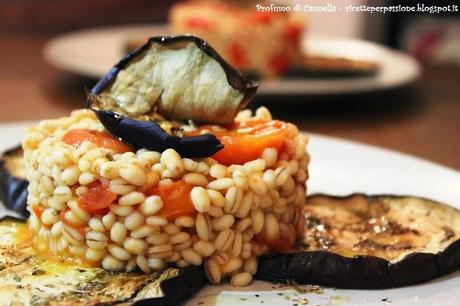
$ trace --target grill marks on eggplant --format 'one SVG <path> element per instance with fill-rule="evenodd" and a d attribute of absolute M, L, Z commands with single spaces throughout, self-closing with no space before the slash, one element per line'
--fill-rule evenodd
<path fill-rule="evenodd" d="M 303 243 L 309 246 L 306 250 L 325 250 L 349 257 L 360 255 L 375 256 L 391 261 L 397 261 L 411 253 L 421 251 L 435 253 L 446 244 L 460 238 L 460 230 L 453 230 L 451 222 L 460 222 L 460 214 L 454 209 L 445 205 L 415 198 L 403 197 L 373 197 L 367 198 L 361 195 L 357 195 L 342 199 L 336 199 L 324 196 L 312 197 L 305 208 L 306 226 Z M 458 220 L 450 218 L 452 213 Z"/>
<path fill-rule="evenodd" d="M 34 250 L 31 246 L 32 241 L 27 234 L 27 224 L 5 219 L 0 222 L 0 286 L 1 304 L 12 305 L 110 305 L 121 303 L 126 303 L 130 305 L 134 303 L 141 303 L 147 298 L 151 304 L 159 303 L 163 305 L 175 305 L 187 298 L 204 286 L 206 279 L 201 267 L 189 267 L 185 269 L 168 269 L 160 273 L 154 273 L 147 275 L 143 273 L 113 273 L 100 268 L 93 268 L 83 267 L 57 261 L 49 261 L 36 255 Z M 195 283 L 192 287 L 182 290 L 182 279 L 188 279 Z"/>
<path fill-rule="evenodd" d="M 305 235 L 299 242 L 296 252 L 289 254 L 268 255 L 260 258 L 257 278 L 273 281 L 287 281 L 292 280 L 302 283 L 311 283 L 346 288 L 385 288 L 412 284 L 429 280 L 450 272 L 460 267 L 460 211 L 444 204 L 421 198 L 398 196 L 368 196 L 357 194 L 345 198 L 317 195 L 309 198 L 305 207 Z"/>
<path fill-rule="evenodd" d="M 310 247 L 306 250 L 325 250 L 349 257 L 356 255 L 364 255 L 375 256 L 389 260 L 397 260 L 408 252 L 412 252 L 426 247 L 430 236 L 421 232 L 422 228 L 411 220 L 418 220 L 420 224 L 424 224 L 424 212 L 420 212 L 418 208 L 414 206 L 410 207 L 411 203 L 402 210 L 400 205 L 394 205 L 387 199 L 376 198 L 368 200 L 360 196 L 355 196 L 348 199 L 335 201 L 322 197 L 311 198 L 309 205 L 305 207 L 306 228 L 303 242 Z M 442 226 L 438 230 L 443 232 Z"/>

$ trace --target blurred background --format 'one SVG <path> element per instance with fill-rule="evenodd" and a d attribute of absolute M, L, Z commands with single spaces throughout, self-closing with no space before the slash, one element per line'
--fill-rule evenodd
<path fill-rule="evenodd" d="M 297 12 L 295 21 L 280 20 L 277 30 L 267 24 L 267 14 L 256 14 L 256 4 L 268 5 L 272 2 L 244 1 L 226 1 L 226 5 L 236 6 L 262 23 L 245 30 L 259 34 L 229 51 L 230 60 L 261 83 L 260 93 L 251 106 L 267 105 L 275 117 L 294 122 L 303 130 L 369 143 L 419 156 L 460 170 L 460 48 L 460 13 L 454 7 L 459 1 L 388 1 L 378 0 L 312 1 L 290 0 L 281 2 L 275 0 L 275 5 L 300 6 L 303 11 Z M 203 22 L 217 15 L 193 12 L 187 8 L 176 16 L 200 15 L 199 22 L 181 24 L 181 16 L 171 25 L 172 10 L 178 6 L 178 1 L 155 0 L 39 0 L 7 0 L 0 3 L 0 122 L 34 120 L 66 115 L 71 109 L 84 107 L 85 91 L 97 82 L 99 65 L 105 60 L 114 64 L 118 58 L 112 59 L 117 53 L 120 57 L 160 29 L 175 32 L 185 29 L 189 33 L 195 31 L 216 40 L 215 45 L 226 49 L 226 40 L 221 24 L 209 29 L 203 28 Z M 289 42 L 281 42 L 269 37 L 290 28 L 290 37 L 303 47 L 298 50 L 290 50 L 286 57 L 270 63 L 282 68 L 275 71 L 261 69 L 266 63 L 254 63 L 262 71 L 254 71 L 250 58 L 243 64 L 240 54 L 247 51 L 253 42 L 262 53 L 269 49 L 287 50 Z M 388 7 L 408 4 L 425 8 L 451 6 L 451 10 L 437 13 L 421 12 L 377 13 L 347 11 L 347 7 L 358 8 L 362 5 Z M 117 46 L 103 38 L 141 25 L 153 30 L 117 38 Z M 67 53 L 58 50 L 69 36 L 79 43 Z M 292 23 L 303 28 L 298 36 L 294 35 Z M 255 41 L 266 35 L 266 40 L 259 43 Z"/>

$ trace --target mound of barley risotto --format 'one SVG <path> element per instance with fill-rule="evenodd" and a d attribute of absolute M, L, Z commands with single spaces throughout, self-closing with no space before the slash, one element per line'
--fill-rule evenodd
<path fill-rule="evenodd" d="M 34 245 L 40 251 L 52 253 L 61 258 L 80 264 L 102 267 L 112 271 L 129 271 L 139 269 L 146 273 L 162 270 L 169 266 L 203 265 L 211 283 L 219 283 L 223 278 L 230 277 L 231 285 L 242 286 L 249 284 L 257 269 L 256 256 L 272 252 L 289 252 L 303 229 L 303 217 L 300 209 L 305 202 L 308 158 L 306 151 L 307 137 L 300 134 L 294 125 L 274 120 L 266 108 L 261 108 L 254 114 L 246 110 L 239 113 L 235 120 L 241 129 L 257 129 L 261 124 L 266 128 L 283 129 L 282 142 L 270 147 L 273 142 L 263 138 L 254 138 L 254 146 L 262 146 L 261 155 L 241 164 L 228 164 L 246 152 L 224 152 L 226 148 L 212 157 L 203 159 L 183 158 L 171 148 L 161 153 L 144 149 L 136 150 L 107 133 L 91 110 L 76 110 L 68 117 L 43 121 L 37 126 L 29 129 L 23 143 L 27 177 L 29 181 L 28 209 L 31 213 L 29 224 L 34 234 Z M 212 129 L 202 127 L 198 133 Z M 194 127 L 189 127 L 190 133 L 194 133 Z"/>

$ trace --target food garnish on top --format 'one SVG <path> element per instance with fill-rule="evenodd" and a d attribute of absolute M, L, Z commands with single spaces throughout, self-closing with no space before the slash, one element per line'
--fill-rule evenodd
<path fill-rule="evenodd" d="M 23 143 L 27 175 L 29 182 L 28 209 L 31 213 L 29 223 L 34 235 L 35 248 L 87 265 L 101 267 L 113 271 L 131 271 L 138 268 L 146 273 L 165 269 L 169 265 L 180 267 L 203 264 L 209 280 L 215 284 L 228 276 L 235 287 L 249 284 L 257 268 L 256 256 L 269 252 L 290 252 L 302 228 L 300 209 L 305 200 L 308 158 L 305 148 L 308 139 L 292 124 L 273 120 L 267 108 L 261 108 L 253 115 L 251 111 L 239 111 L 253 95 L 257 87 L 232 68 L 205 42 L 194 36 L 152 37 L 146 44 L 123 59 L 102 78 L 92 90 L 88 98 L 89 110 L 74 111 L 70 117 L 44 121 L 29 130 Z"/>
<path fill-rule="evenodd" d="M 169 120 L 189 120 L 200 123 L 232 124 L 234 116 L 249 102 L 258 87 L 246 79 L 237 71 L 223 60 L 205 41 L 193 36 L 176 36 L 174 37 L 155 37 L 123 59 L 98 82 L 92 90 L 88 100 L 90 108 L 95 111 L 99 119 L 109 132 L 136 147 L 162 151 L 168 148 L 173 148 L 185 157 L 208 157 L 222 148 L 220 144 L 212 134 L 203 134 L 192 137 L 185 137 L 179 125 Z"/>
<path fill-rule="evenodd" d="M 91 92 L 90 98 L 91 102 L 102 108 L 124 113 L 133 118 L 147 118 L 158 119 L 158 112 L 169 120 L 191 120 L 203 123 L 231 124 L 236 115 L 250 100 L 256 91 L 257 85 L 252 83 L 221 58 L 219 54 L 204 41 L 197 37 L 188 35 L 169 37 L 151 37 L 148 42 L 124 58 L 104 77 L 98 82 Z"/>

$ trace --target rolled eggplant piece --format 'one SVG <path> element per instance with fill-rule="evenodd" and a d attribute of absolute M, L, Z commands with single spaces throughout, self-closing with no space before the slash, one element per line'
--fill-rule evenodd
<path fill-rule="evenodd" d="M 195 157 L 209 156 L 223 148 L 220 143 L 213 135 L 202 135 L 194 138 L 184 137 L 173 128 L 168 120 L 191 120 L 195 122 L 227 125 L 232 123 L 236 115 L 250 100 L 257 90 L 258 85 L 252 83 L 226 62 L 206 42 L 195 36 L 184 35 L 182 36 L 160 37 L 151 37 L 146 44 L 129 54 L 111 69 L 92 89 L 88 98 L 88 105 L 97 115 L 102 124 L 114 135 L 136 147 L 161 150 L 172 147 L 186 156 Z"/>
<path fill-rule="evenodd" d="M 25 220 L 29 217 L 29 213 L 27 210 L 27 192 L 28 182 L 25 177 L 25 173 L 23 157 L 23 151 L 20 145 L 5 151 L 0 158 L 0 200 L 4 205 L 7 210 L 4 214 Z"/>
<path fill-rule="evenodd" d="M 231 124 L 236 115 L 249 101 L 256 92 L 258 85 L 252 83 L 230 65 L 210 46 L 200 38 L 190 35 L 151 37 L 146 44 L 130 53 L 111 69 L 94 87 L 91 92 L 99 105 L 119 111 L 132 117 L 140 116 L 153 117 L 155 112 L 160 114 L 170 120 L 192 120 L 200 122 L 218 124 Z"/>
<path fill-rule="evenodd" d="M 416 197 L 383 195 L 371 196 L 358 194 L 343 198 L 321 195 L 310 197 L 305 208 L 305 235 L 295 251 L 289 254 L 274 254 L 260 257 L 256 277 L 263 280 L 314 284 L 344 288 L 377 289 L 396 287 L 425 282 L 456 270 L 460 265 L 460 211 L 447 205 L 430 200 Z"/>

